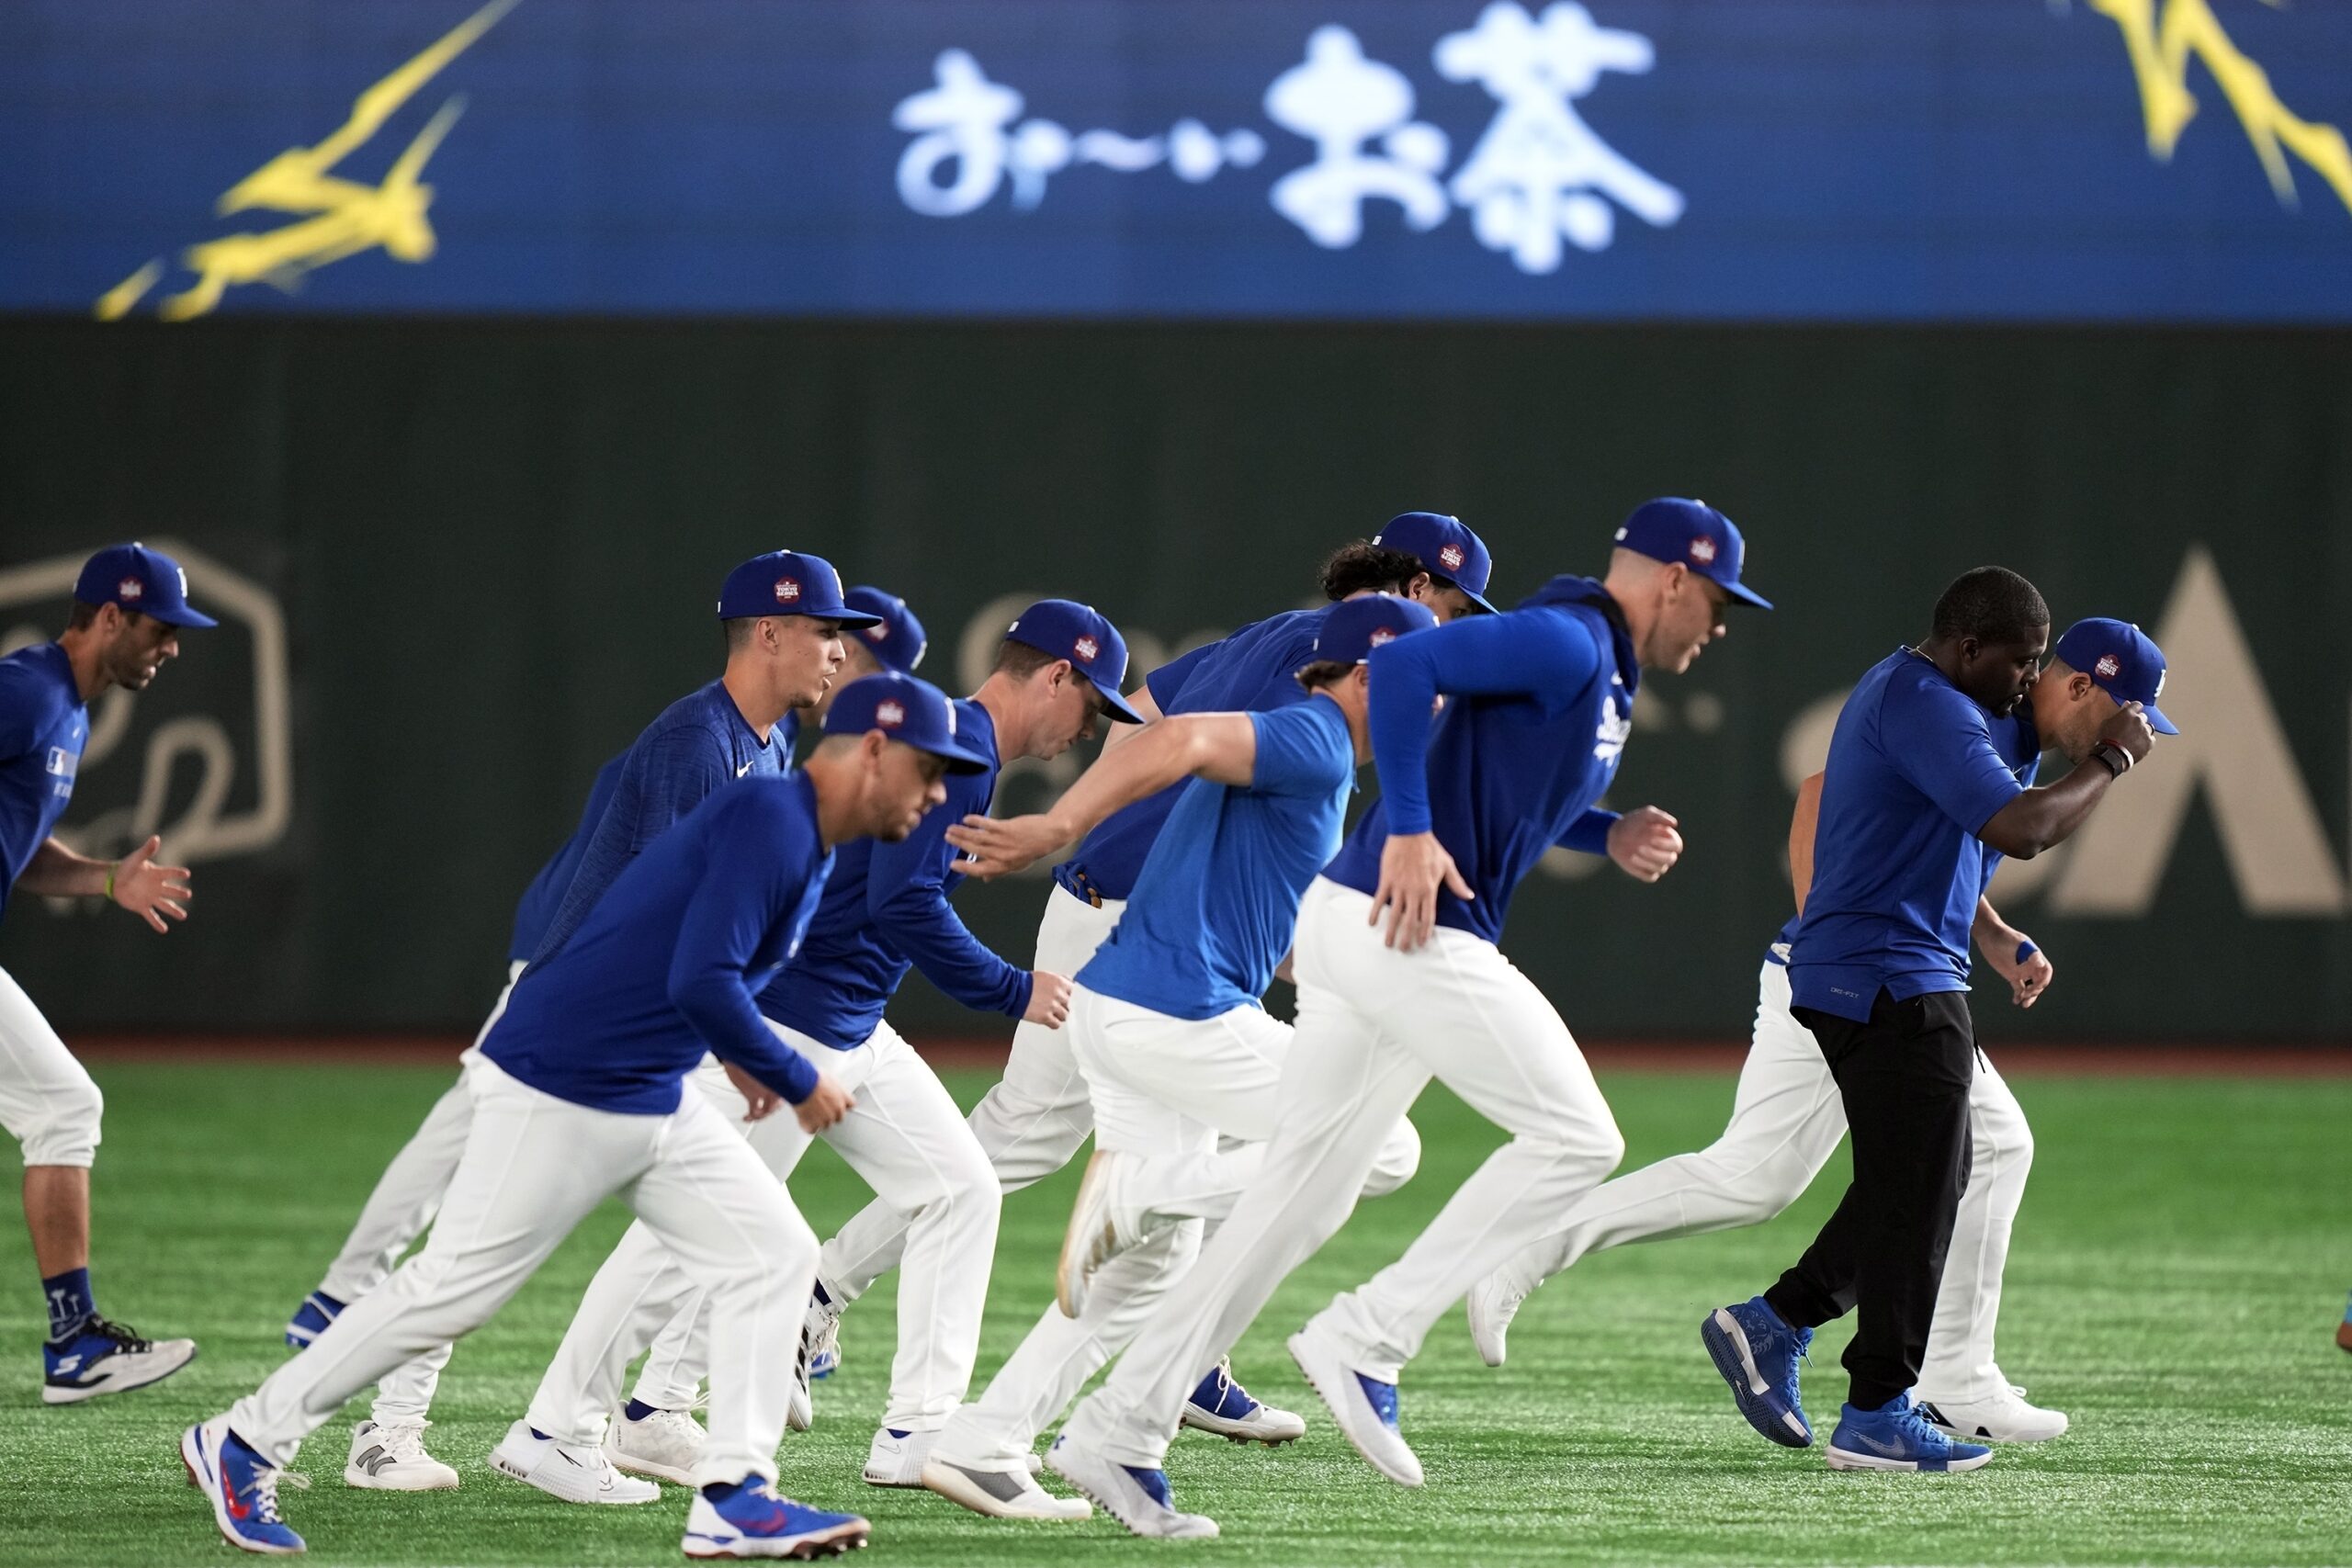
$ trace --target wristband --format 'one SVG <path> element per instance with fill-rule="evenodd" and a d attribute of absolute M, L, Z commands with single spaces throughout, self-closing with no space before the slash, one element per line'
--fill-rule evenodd
<path fill-rule="evenodd" d="M 104 887 L 104 897 L 111 901 L 114 896 L 116 872 L 119 863 L 109 863 Z"/>
<path fill-rule="evenodd" d="M 2029 939 L 2020 941 L 2013 963 L 2022 964 L 2029 957 L 2041 952 L 2036 944 Z"/>
<path fill-rule="evenodd" d="M 2092 747 L 2091 756 L 2108 768 L 2111 776 L 2119 778 L 2131 768 L 2133 760 L 2128 751 L 2112 741 L 2101 739 Z"/>

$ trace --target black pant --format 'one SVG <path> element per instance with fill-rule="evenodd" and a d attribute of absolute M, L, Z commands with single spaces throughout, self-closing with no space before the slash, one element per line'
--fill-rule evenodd
<path fill-rule="evenodd" d="M 1963 992 L 1934 993 L 1897 1001 L 1882 989 L 1864 1023 L 1800 1006 L 1792 1012 L 1815 1037 L 1839 1089 L 1850 1132 L 1854 1177 L 1838 1207 L 1798 1263 L 1765 1293 L 1768 1303 L 1792 1327 L 1815 1327 L 1860 1305 L 1858 1331 L 1844 1358 L 1856 1408 L 1878 1409 L 1917 1383 L 1960 1200 L 1969 1175 L 1971 1145 L 1968 1098 L 1976 1063 L 1972 1020 Z"/>

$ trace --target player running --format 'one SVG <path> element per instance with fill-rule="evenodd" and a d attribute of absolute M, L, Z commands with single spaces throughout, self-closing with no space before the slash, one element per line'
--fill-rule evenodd
<path fill-rule="evenodd" d="M 143 919 L 159 934 L 187 915 L 192 886 L 188 869 L 155 863 L 161 840 L 152 837 L 117 863 L 85 858 L 52 835 L 70 799 L 89 732 L 88 703 L 111 687 L 142 692 L 177 651 L 181 630 L 218 625 L 187 604 L 186 572 L 164 553 L 133 543 L 103 548 L 87 560 L 77 580 L 67 626 L 60 637 L 0 659 L 0 914 L 13 889 L 45 897 L 105 897 Z M 99 1141 L 103 1100 L 97 1087 L 15 980 L 0 970 L 0 1124 L 21 1144 L 23 1207 L 48 1309 L 42 1398 L 47 1404 L 73 1403 L 153 1384 L 186 1365 L 197 1353 L 192 1338 L 150 1341 L 98 1313 L 90 1275 L 90 1173 Z"/>
<path fill-rule="evenodd" d="M 985 1516 L 1013 1518 L 1084 1519 L 1088 1505 L 1050 1496 L 1028 1475 L 1036 1437 L 1135 1333 L 1197 1253 L 1204 1221 L 1223 1218 L 1256 1168 L 1260 1145 L 1269 1137 L 1291 1026 L 1268 1015 L 1258 1001 L 1289 946 L 1301 895 L 1338 848 L 1357 768 L 1369 758 L 1365 661 L 1373 649 L 1438 624 L 1424 605 L 1375 594 L 1334 606 L 1296 680 L 1310 700 L 1268 712 L 1179 715 L 1160 721 L 1090 771 L 1047 813 L 999 823 L 971 817 L 947 833 L 983 875 L 1013 872 L 1075 840 L 1117 808 L 1173 785 L 1181 787 L 1118 926 L 1077 977 L 1069 1028 L 1097 1118 L 1096 1145 L 1065 1247 L 1057 1300 L 985 1391 L 949 1420 L 922 1472 L 924 1485 Z M 1401 1116 L 1391 1129 L 1364 1190 L 1369 1197 L 1395 1190 L 1418 1168 L 1419 1138 Z M 1091 1250 L 1114 1237 L 1122 1254 L 1098 1268 Z M 1244 1146 L 1220 1153 L 1220 1137 Z"/>
<path fill-rule="evenodd" d="M 747 776 L 779 776 L 790 767 L 797 711 L 824 701 L 843 681 L 845 627 L 865 632 L 888 625 L 886 612 L 849 605 L 831 564 L 816 556 L 780 550 L 752 558 L 728 574 L 717 605 L 728 653 L 721 677 L 667 708 L 598 776 L 574 836 L 539 873 L 516 908 L 507 980 L 473 1046 L 461 1058 L 460 1075 L 381 1176 L 327 1276 L 288 1322 L 287 1342 L 306 1347 L 346 1304 L 379 1286 L 438 1209 L 468 1136 L 473 1104 L 469 1085 L 481 1041 L 503 1012 L 514 986 L 533 955 L 556 947 L 639 852 L 723 784 Z M 369 1417 L 355 1427 L 344 1477 L 347 1484 L 368 1489 L 412 1491 L 456 1488 L 459 1474 L 424 1449 L 427 1415 L 450 1348 L 443 1345 L 392 1372 L 379 1390 Z M 600 1499 L 628 1493 L 598 1456 L 561 1471 Z"/>
<path fill-rule="evenodd" d="M 1622 1245 L 1758 1224 L 1781 1213 L 1804 1191 L 1834 1153 L 1847 1128 L 1836 1082 L 1816 1042 L 1792 1014 L 1787 961 L 1799 918 L 1792 918 L 1765 952 L 1751 1047 L 1740 1076 L 1730 1124 L 1707 1150 L 1676 1156 L 1604 1183 L 1567 1209 L 1553 1235 L 1473 1288 L 1466 1304 L 1473 1339 L 1487 1365 L 1501 1366 L 1511 1318 L 1536 1286 L 1587 1255 Z M 1954 1436 L 1999 1441 L 2044 1441 L 2066 1431 L 2067 1416 L 2027 1403 L 1995 1360 L 1994 1339 L 2010 1236 L 2032 1160 L 2033 1142 L 2022 1109 L 1997 1071 L 1980 1054 L 1969 1095 L 1971 1175 L 1958 1211 L 1917 1392 L 1927 1419 Z M 2142 701 L 2157 733 L 2177 732 L 2153 705 L 2166 666 L 2155 645 L 2127 622 L 2089 618 L 2070 628 L 2028 696 L 2033 731 L 2042 743 L 2080 764 L 2122 702 Z M 1970 932 L 1978 953 L 2010 987 L 2015 1006 L 2031 1008 L 2055 977 L 2051 961 L 1980 896 Z M 1810 887 L 1822 774 L 1801 784 L 1790 834 L 1791 870 L 1800 917 Z M 1792 1389 L 1785 1401 L 1794 1424 L 1773 1417 L 1765 1435 L 1803 1447 L 1813 1438 Z M 1985 849 L 1987 886 L 1999 853 Z"/>
<path fill-rule="evenodd" d="M 718 792 L 630 861 L 561 948 L 526 973 L 481 1048 L 467 1146 L 424 1247 L 229 1411 L 184 1432 L 181 1457 L 230 1543 L 256 1553 L 299 1553 L 305 1543 L 279 1516 L 276 1484 L 303 1441 L 356 1391 L 410 1358 L 469 1332 L 497 1313 L 579 1222 L 607 1196 L 620 1195 L 708 1298 L 716 1366 L 710 1430 L 682 1545 L 687 1557 L 806 1556 L 865 1544 L 865 1520 L 808 1508 L 775 1493 L 775 1459 L 791 1389 L 790 1327 L 813 1272 L 817 1240 L 779 1185 L 707 1096 L 684 1091 L 683 1078 L 711 1051 L 759 1086 L 763 1116 L 787 1102 L 798 1126 L 820 1131 L 854 1108 L 852 1093 L 766 1026 L 755 1008 L 754 986 L 791 956 L 809 927 L 836 848 L 865 836 L 902 840 L 945 795 L 943 775 L 985 768 L 982 753 L 957 736 L 945 697 L 911 676 L 870 677 L 836 702 L 822 743 L 799 776 L 758 778 Z"/>

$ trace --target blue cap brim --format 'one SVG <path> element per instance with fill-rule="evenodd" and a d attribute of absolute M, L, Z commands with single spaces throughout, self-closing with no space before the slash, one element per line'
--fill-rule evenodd
<path fill-rule="evenodd" d="M 205 628 L 218 626 L 217 620 L 185 605 L 176 612 L 169 615 L 147 611 L 150 617 L 178 627 Z"/>
<path fill-rule="evenodd" d="M 996 765 L 995 760 L 974 750 L 960 739 L 952 739 L 944 744 L 933 746 L 891 737 L 893 740 L 945 760 L 949 773 L 967 775 L 987 772 Z"/>
<path fill-rule="evenodd" d="M 1719 584 L 1736 601 L 1760 609 L 1769 610 L 1773 608 L 1771 603 L 1742 584 L 1735 582 L 1726 584 Z"/>
<path fill-rule="evenodd" d="M 1090 682 L 1104 699 L 1107 712 L 1115 722 L 1140 724 L 1145 722 L 1142 715 L 1130 705 L 1115 688 L 1090 677 Z"/>
<path fill-rule="evenodd" d="M 884 617 L 859 611 L 842 605 L 831 608 L 811 608 L 773 612 L 776 614 L 789 614 L 835 621 L 846 629 L 861 629 L 884 624 Z"/>
<path fill-rule="evenodd" d="M 1497 607 L 1482 594 L 1470 591 L 1457 582 L 1453 585 L 1465 595 L 1480 613 L 1491 615 L 1499 613 Z"/>
<path fill-rule="evenodd" d="M 2175 724 L 2154 705 L 2143 705 L 2143 713 L 2155 732 L 2162 735 L 2177 736 L 2180 732 Z"/>

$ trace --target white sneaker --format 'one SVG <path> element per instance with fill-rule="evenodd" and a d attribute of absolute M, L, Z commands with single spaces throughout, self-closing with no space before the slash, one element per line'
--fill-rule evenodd
<path fill-rule="evenodd" d="M 1923 1393 L 1914 1393 L 1928 1422 L 1947 1433 L 1966 1440 L 2001 1442 L 2030 1442 L 2050 1440 L 2066 1432 L 2070 1419 L 2064 1413 L 2034 1405 L 2021 1397 L 2022 1390 L 2007 1387 L 1984 1398 L 1968 1401 L 1949 1400 Z"/>
<path fill-rule="evenodd" d="M 461 1479 L 454 1468 L 430 1455 L 424 1447 L 423 1434 L 429 1422 L 422 1420 L 381 1424 L 368 1418 L 355 1427 L 344 1478 L 346 1484 L 356 1488 L 414 1492 L 458 1489 Z"/>
<path fill-rule="evenodd" d="M 1398 1428 L 1396 1385 L 1368 1377 L 1351 1366 L 1330 1335 L 1312 1319 L 1306 1327 L 1289 1338 L 1288 1347 L 1307 1381 L 1330 1411 L 1341 1431 L 1364 1460 L 1400 1486 L 1418 1487 L 1423 1483 L 1422 1466 Z"/>
<path fill-rule="evenodd" d="M 990 1517 L 1030 1520 L 1075 1521 L 1090 1518 L 1093 1509 L 1082 1499 L 1062 1499 L 1045 1491 L 1024 1468 L 1010 1472 L 963 1465 L 933 1456 L 925 1461 L 920 1473 L 922 1486 L 976 1513 Z"/>
<path fill-rule="evenodd" d="M 1144 1240 L 1143 1211 L 1135 1210 L 1122 1201 L 1125 1159 L 1116 1152 L 1098 1148 L 1091 1156 L 1066 1231 L 1057 1274 L 1057 1299 L 1064 1314 L 1074 1320 L 1080 1315 L 1092 1275 L 1112 1259 Z"/>
<path fill-rule="evenodd" d="M 1175 1510 L 1164 1471 L 1138 1471 L 1084 1450 L 1075 1450 L 1066 1437 L 1057 1439 L 1046 1455 L 1046 1465 L 1133 1534 L 1140 1537 L 1171 1539 L 1214 1539 L 1219 1534 L 1216 1520 L 1205 1516 L 1184 1514 Z"/>
<path fill-rule="evenodd" d="M 923 1488 L 923 1469 L 939 1435 L 937 1431 L 911 1431 L 884 1427 L 876 1433 L 863 1475 L 866 1483 L 875 1486 L 902 1488 Z"/>
<path fill-rule="evenodd" d="M 1501 1367 L 1506 1361 L 1506 1337 L 1514 1315 L 1542 1280 L 1532 1276 L 1513 1262 L 1502 1267 L 1472 1287 L 1465 1299 L 1465 1308 L 1474 1346 L 1487 1367 Z"/>
<path fill-rule="evenodd" d="M 844 1306 L 840 1302 L 820 1303 L 813 1292 L 805 1311 L 786 1408 L 786 1427 L 794 1431 L 808 1431 L 813 1427 L 813 1393 L 811 1385 L 814 1368 L 820 1356 L 829 1351 L 838 1365 L 838 1325 Z"/>
<path fill-rule="evenodd" d="M 617 1413 L 609 1425 L 604 1447 L 615 1469 L 685 1486 L 694 1485 L 693 1472 L 707 1438 L 704 1429 L 687 1411 L 657 1409 L 639 1421 Z"/>
<path fill-rule="evenodd" d="M 655 1501 L 660 1495 L 660 1487 L 653 1483 L 621 1474 L 600 1448 L 575 1446 L 536 1435 L 526 1422 L 517 1420 L 488 1459 L 492 1469 L 567 1502 L 597 1505 L 630 1505 Z"/>

